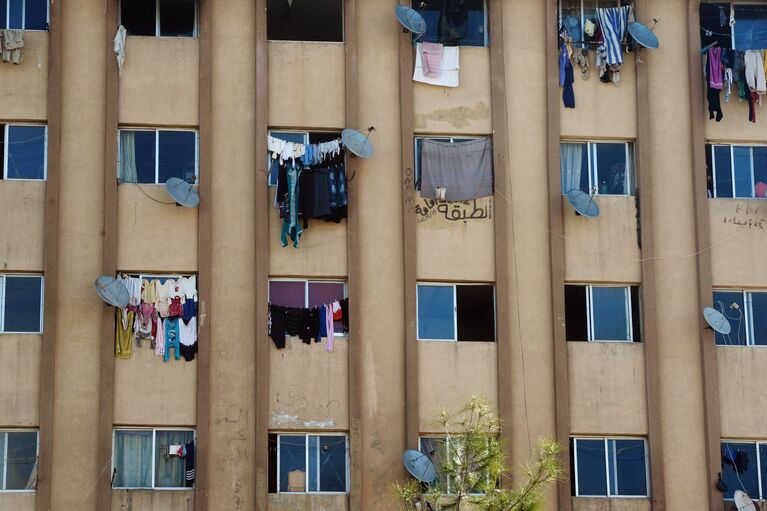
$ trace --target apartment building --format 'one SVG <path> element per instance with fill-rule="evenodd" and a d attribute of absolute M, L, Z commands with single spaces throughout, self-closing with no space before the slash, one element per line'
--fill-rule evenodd
<path fill-rule="evenodd" d="M 546 510 L 729 510 L 735 489 L 767 499 L 767 421 L 763 420 L 767 298 L 767 202 L 767 131 L 758 99 L 737 74 L 729 94 L 712 90 L 709 44 L 738 59 L 738 50 L 767 48 L 767 5 L 756 0 L 720 3 L 674 0 L 634 0 L 631 13 L 659 38 L 659 49 L 617 45 L 622 66 L 597 68 L 599 8 L 617 8 L 627 2 L 604 0 L 51 0 L 0 0 L 0 30 L 8 52 L 0 68 L 0 510 L 397 510 L 392 484 L 408 479 L 401 453 L 439 442 L 438 414 L 480 394 L 498 409 L 512 467 L 522 466 L 543 436 L 559 440 L 569 477 L 547 492 Z M 457 146 L 485 142 L 493 179 L 489 195 L 440 201 L 428 181 L 427 145 Z M 291 223 L 289 208 L 275 208 L 282 172 L 305 160 L 340 194 L 331 211 Z M 438 86 L 413 79 L 415 64 L 426 59 L 394 16 L 398 3 L 417 8 L 429 27 L 419 41 L 446 43 Z M 370 159 L 342 153 L 312 161 L 307 148 L 332 147 L 346 127 L 363 132 L 374 150 Z M 116 311 L 95 293 L 94 280 L 103 275 L 139 283 L 129 310 Z M 199 207 L 178 207 L 163 185 L 170 176 L 195 184 Z M 315 308 L 324 322 L 318 341 L 287 323 Z M 141 307 L 161 300 L 184 319 L 144 321 Z M 707 328 L 704 306 L 723 312 L 732 330 L 727 336 Z M 567 197 L 579 189 L 599 215 L 577 214 Z M 560 87 L 560 51 L 572 51 L 575 67 Z M 14 51 L 16 29 L 23 30 L 23 52 Z M 560 50 L 560 30 L 575 40 Z M 757 54 L 749 53 L 748 70 L 759 68 Z"/>

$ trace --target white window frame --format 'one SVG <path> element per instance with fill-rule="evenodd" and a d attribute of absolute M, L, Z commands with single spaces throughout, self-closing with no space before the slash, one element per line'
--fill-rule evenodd
<path fill-rule="evenodd" d="M 12 181 L 47 181 L 48 151 L 48 128 L 47 124 L 35 123 L 5 123 L 3 126 L 4 133 L 3 134 L 4 148 L 2 157 L 3 159 L 3 174 L 2 179 Z M 44 138 L 43 142 L 44 148 L 43 176 L 41 179 L 33 178 L 16 178 L 8 177 L 8 163 L 10 147 L 10 143 L 9 136 L 11 127 L 44 127 Z"/>
<path fill-rule="evenodd" d="M 619 7 L 619 0 L 595 0 L 597 9 L 601 7 L 600 3 L 604 2 L 604 3 L 608 4 L 607 7 Z M 584 0 L 580 0 L 580 26 L 582 30 L 586 19 L 585 15 L 584 6 Z M 558 16 L 559 24 L 561 27 L 563 18 L 562 4 L 562 0 L 558 0 Z"/>
<path fill-rule="evenodd" d="M 765 200 L 765 198 L 755 197 L 754 166 L 754 162 L 753 147 L 763 147 L 767 148 L 766 144 L 759 144 L 737 143 L 739 144 L 716 142 L 707 142 L 710 147 L 711 165 L 711 173 L 713 189 L 713 198 L 730 199 L 734 199 L 741 200 L 748 199 Z M 749 148 L 750 166 L 751 195 L 748 197 L 742 197 L 736 196 L 734 150 L 736 147 L 743 148 Z M 718 197 L 715 149 L 718 147 L 725 147 L 729 148 L 730 158 L 730 177 L 732 185 L 731 191 L 732 197 Z"/>
<path fill-rule="evenodd" d="M 118 129 L 117 137 L 118 141 L 117 172 L 118 180 L 120 176 L 120 168 L 121 162 L 120 158 L 121 150 L 120 141 L 122 132 L 127 131 L 138 132 L 142 131 L 155 133 L 155 141 L 154 145 L 155 153 L 155 170 L 154 183 L 144 183 L 140 182 L 134 183 L 125 183 L 127 184 L 150 185 L 164 185 L 164 182 L 159 182 L 159 136 L 160 132 L 193 132 L 195 135 L 195 144 L 194 155 L 195 167 L 194 172 L 195 180 L 195 184 L 199 184 L 199 146 L 200 139 L 199 134 L 199 130 L 187 128 L 161 128 L 131 127 L 122 127 Z"/>
<path fill-rule="evenodd" d="M 440 434 L 435 434 L 423 433 L 419 435 L 419 440 L 418 451 L 420 452 L 422 439 L 439 439 L 443 440 L 446 444 L 449 451 L 450 436 L 446 436 L 444 433 Z M 451 482 L 449 479 L 446 481 L 447 485 L 447 495 L 453 495 L 451 486 Z M 468 495 L 473 496 L 479 496 L 486 495 L 486 493 L 468 493 Z M 490 482 L 489 474 L 487 474 L 486 479 L 486 483 Z"/>
<path fill-rule="evenodd" d="M 287 129 L 273 128 L 268 130 L 268 136 L 278 138 L 273 134 L 299 134 L 303 135 L 303 144 L 307 146 L 310 142 L 310 137 L 311 133 L 320 133 L 337 134 L 339 139 L 341 135 L 340 131 L 330 130 L 303 130 Z M 268 187 L 277 187 L 278 183 L 270 181 L 271 175 L 269 171 L 273 162 L 271 156 L 270 152 L 267 153 L 267 183 Z M 280 42 L 291 42 L 289 41 L 277 40 Z"/>
<path fill-rule="evenodd" d="M 459 342 L 457 338 L 457 286 L 491 286 L 493 289 L 493 311 L 494 333 L 494 339 L 492 342 L 497 342 L 497 306 L 496 287 L 495 283 L 477 282 L 454 282 L 450 283 L 444 282 L 417 281 L 416 286 L 416 335 L 417 341 L 432 342 Z M 420 335 L 418 313 L 420 300 L 418 290 L 419 286 L 438 287 L 452 287 L 453 291 L 453 339 L 439 339 L 421 338 Z M 490 342 L 492 341 L 460 341 L 463 342 Z"/>
<path fill-rule="evenodd" d="M 304 282 L 304 308 L 309 308 L 309 286 L 311 283 L 332 284 L 343 284 L 344 299 L 348 299 L 348 281 L 340 279 L 304 278 L 276 277 L 272 278 L 269 278 L 269 282 Z M 348 336 L 348 332 L 334 332 L 334 337 L 336 338 Z M 268 300 L 272 299 L 268 296 Z"/>
<path fill-rule="evenodd" d="M 112 441 L 112 455 L 111 472 L 113 475 L 116 467 L 115 458 L 115 449 L 116 433 L 119 431 L 152 431 L 152 448 L 151 487 L 122 487 L 112 486 L 112 490 L 141 490 L 164 491 L 177 491 L 194 490 L 196 486 L 188 487 L 184 486 L 180 487 L 156 487 L 156 461 L 157 451 L 156 436 L 158 431 L 162 432 L 169 431 L 189 431 L 193 432 L 193 440 L 196 447 L 197 439 L 196 429 L 187 427 L 129 427 L 121 426 L 113 428 Z"/>
<path fill-rule="evenodd" d="M 587 153 L 589 190 L 590 194 L 595 195 L 599 195 L 621 197 L 630 197 L 634 196 L 638 185 L 636 171 L 634 141 L 628 140 L 590 140 L 568 139 L 561 139 L 560 144 L 585 144 Z M 599 192 L 597 147 L 600 144 L 624 144 L 625 150 L 626 165 L 625 176 L 627 193 L 621 194 L 611 194 L 613 193 L 602 194 Z"/>
<path fill-rule="evenodd" d="M 642 499 L 649 498 L 651 494 L 650 477 L 649 456 L 647 439 L 639 437 L 598 437 L 578 436 L 576 437 L 571 437 L 573 442 L 573 465 L 575 493 L 574 497 L 601 498 Z M 644 447 L 645 471 L 646 491 L 645 495 L 628 495 L 612 494 L 610 471 L 611 467 L 610 455 L 608 445 L 610 440 L 642 440 Z M 577 444 L 578 440 L 585 440 L 589 441 L 598 440 L 603 440 L 604 444 L 605 458 L 605 472 L 607 495 L 580 495 L 579 488 L 578 455 Z M 612 467 L 617 482 L 617 460 L 613 458 Z"/>
<path fill-rule="evenodd" d="M 328 495 L 344 495 L 349 494 L 350 476 L 350 453 L 349 436 L 347 433 L 333 432 L 295 432 L 284 431 L 280 432 L 273 432 L 277 438 L 277 464 L 276 468 L 277 490 L 277 494 L 296 495 L 309 494 L 313 495 L 317 494 Z M 344 437 L 346 442 L 345 455 L 345 473 L 346 488 L 344 492 L 313 491 L 309 491 L 309 436 L 314 436 L 318 437 L 325 436 Z M 282 491 L 280 483 L 281 455 L 281 444 L 282 436 L 305 436 L 305 492 L 294 492 Z M 318 488 L 321 487 L 321 481 L 319 467 L 317 467 L 317 480 Z M 319 464 L 319 453 L 318 451 L 317 461 Z M 319 450 L 319 440 L 317 443 Z"/>
<path fill-rule="evenodd" d="M 27 0 L 22 0 L 22 27 L 25 32 L 44 32 L 47 30 L 31 29 L 26 29 L 26 4 Z M 0 29 L 8 29 L 10 20 L 10 6 L 11 2 L 8 0 L 6 3 L 6 23 L 4 27 L 0 27 Z M 49 25 L 50 23 L 50 1 L 46 1 L 46 24 Z"/>
<path fill-rule="evenodd" d="M 711 293 L 725 292 L 730 293 L 741 293 L 743 297 L 743 320 L 745 327 L 746 345 L 734 344 L 715 344 L 719 346 L 740 347 L 767 348 L 767 344 L 755 344 L 753 319 L 754 317 L 752 295 L 755 293 L 762 293 L 767 294 L 767 290 L 747 289 L 738 289 L 714 288 Z M 718 310 L 716 301 L 713 306 Z"/>
<path fill-rule="evenodd" d="M 748 440 L 722 439 L 720 441 L 720 451 L 723 444 L 754 444 L 756 453 L 756 465 L 759 493 L 758 497 L 753 495 L 751 499 L 762 501 L 767 500 L 767 488 L 763 488 L 763 484 L 767 484 L 762 478 L 760 446 L 767 445 L 766 441 Z M 725 501 L 734 501 L 734 498 L 724 498 Z"/>
<path fill-rule="evenodd" d="M 420 191 L 421 169 L 421 159 L 419 153 L 419 144 L 422 149 L 423 140 L 448 141 L 451 143 L 464 142 L 481 139 L 481 138 L 492 137 L 492 135 L 486 135 L 482 136 L 476 135 L 436 135 L 420 134 L 414 136 L 413 143 L 414 154 L 413 177 L 414 179 L 413 186 L 416 191 Z"/>
<path fill-rule="evenodd" d="M 37 464 L 39 457 L 39 447 L 40 439 L 39 430 L 28 428 L 23 428 L 19 429 L 6 429 L 0 430 L 0 436 L 6 436 L 3 446 L 3 450 L 0 454 L 3 462 L 3 469 L 0 473 L 0 494 L 5 493 L 33 493 L 37 491 L 37 489 L 6 489 L 7 479 L 7 470 L 8 462 L 7 458 L 8 444 L 8 440 L 7 435 L 10 433 L 36 433 L 37 446 L 36 449 L 36 459 L 35 464 Z"/>
<path fill-rule="evenodd" d="M 40 275 L 24 274 L 0 274 L 0 334 L 10 334 L 23 335 L 21 334 L 35 335 L 42 334 L 44 321 L 43 315 L 44 311 L 44 276 Z M 38 331 L 30 332 L 25 332 L 5 331 L 5 310 L 6 288 L 6 277 L 21 278 L 32 278 L 39 279 L 40 283 L 40 297 L 39 326 Z"/>
<path fill-rule="evenodd" d="M 595 285 L 585 284 L 586 289 L 587 315 L 587 324 L 588 342 L 603 342 L 630 343 L 634 342 L 633 322 L 631 289 L 632 285 Z M 624 289 L 626 298 L 625 307 L 626 319 L 628 327 L 628 340 L 618 339 L 596 339 L 594 334 L 595 330 L 595 326 L 593 302 L 593 288 L 619 288 Z M 579 284 L 570 284 L 574 286 Z"/>
<path fill-rule="evenodd" d="M 154 36 L 138 36 L 141 37 L 164 37 L 173 38 L 184 37 L 199 38 L 199 12 L 200 8 L 198 0 L 194 1 L 195 10 L 193 32 L 192 36 L 161 36 L 160 0 L 155 0 L 155 32 Z M 118 12 L 121 16 L 122 9 L 121 8 L 122 0 L 119 1 L 118 8 Z M 122 24 L 122 20 L 120 18 L 120 24 Z"/>

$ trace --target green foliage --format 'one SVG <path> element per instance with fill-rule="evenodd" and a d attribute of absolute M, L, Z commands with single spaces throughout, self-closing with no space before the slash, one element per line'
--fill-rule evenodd
<path fill-rule="evenodd" d="M 536 511 L 541 503 L 543 490 L 548 484 L 561 478 L 563 473 L 559 458 L 560 447 L 556 442 L 541 440 L 533 457 L 525 470 L 525 477 L 512 489 L 502 488 L 500 482 L 508 479 L 509 470 L 505 463 L 505 447 L 499 437 L 501 423 L 490 406 L 482 398 L 475 396 L 457 413 L 442 412 L 437 424 L 444 433 L 445 441 L 433 442 L 431 456 L 438 469 L 439 478 L 431 485 L 421 485 L 412 479 L 403 485 L 395 486 L 403 511 L 426 511 L 427 507 L 417 502 L 429 501 L 435 511 Z"/>

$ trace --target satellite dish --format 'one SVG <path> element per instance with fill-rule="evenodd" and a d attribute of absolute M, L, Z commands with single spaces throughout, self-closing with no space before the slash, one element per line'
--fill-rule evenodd
<path fill-rule="evenodd" d="M 401 4 L 396 6 L 395 13 L 396 17 L 399 22 L 405 29 L 405 30 L 416 34 L 416 39 L 423 35 L 427 30 L 427 26 L 423 16 L 414 9 Z"/>
<path fill-rule="evenodd" d="M 110 305 L 121 308 L 123 308 L 128 305 L 130 298 L 128 290 L 122 282 L 115 278 L 110 276 L 101 276 L 96 279 L 94 285 L 97 293 L 101 299 Z"/>
<path fill-rule="evenodd" d="M 703 312 L 704 318 L 708 325 L 716 332 L 725 335 L 731 334 L 731 326 L 728 320 L 723 313 L 711 307 L 704 307 Z"/>
<path fill-rule="evenodd" d="M 736 507 L 738 511 L 756 511 L 757 509 L 755 505 L 749 496 L 746 492 L 737 489 L 734 493 L 734 499 Z"/>
<path fill-rule="evenodd" d="M 171 177 L 166 181 L 165 186 L 166 190 L 176 203 L 182 206 L 192 208 L 198 206 L 200 201 L 199 194 L 192 184 L 178 177 Z"/>
<path fill-rule="evenodd" d="M 366 135 L 359 131 L 349 128 L 344 129 L 341 136 L 343 144 L 347 148 L 355 155 L 362 158 L 370 158 L 373 154 L 373 147 L 369 140 L 370 133 L 375 130 L 372 126 L 371 128 L 368 128 L 368 134 Z"/>
<path fill-rule="evenodd" d="M 422 482 L 429 483 L 433 482 L 437 476 L 436 468 L 429 457 L 419 451 L 408 449 L 403 455 L 403 462 L 407 470 L 413 477 Z"/>
<path fill-rule="evenodd" d="M 657 49 L 659 46 L 659 41 L 656 35 L 652 31 L 652 30 L 643 24 L 638 22 L 632 22 L 628 24 L 628 31 L 635 41 L 642 46 L 651 49 Z"/>
<path fill-rule="evenodd" d="M 599 208 L 592 195 L 590 195 L 578 189 L 571 189 L 567 194 L 568 200 L 572 207 L 580 214 L 586 217 L 591 218 L 599 216 Z"/>

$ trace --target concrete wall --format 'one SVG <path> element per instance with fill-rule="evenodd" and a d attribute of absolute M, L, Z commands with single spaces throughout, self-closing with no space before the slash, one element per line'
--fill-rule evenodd
<path fill-rule="evenodd" d="M 0 97 L 4 98 L 0 118 L 4 120 L 44 120 L 47 116 L 47 86 L 48 64 L 48 34 L 44 32 L 25 32 L 24 37 L 25 44 L 22 63 L 18 65 L 3 63 L 0 75 Z"/>
<path fill-rule="evenodd" d="M 0 265 L 1 271 L 43 271 L 43 238 L 45 183 L 41 181 L 30 181 L 0 180 L 0 202 L 3 206 L 4 212 L 0 219 Z"/>
<path fill-rule="evenodd" d="M 166 490 L 158 491 L 136 490 L 114 490 L 112 494 L 111 510 L 116 511 L 192 511 L 195 509 L 194 502 L 194 492 L 191 490 Z"/>
<path fill-rule="evenodd" d="M 648 511 L 653 508 L 649 499 L 640 499 L 612 498 L 608 499 L 604 498 L 590 498 L 578 497 L 572 499 L 572 507 L 573 511 Z"/>
<path fill-rule="evenodd" d="M 762 263 L 762 255 L 767 247 L 767 203 L 760 200 L 708 199 L 711 229 L 711 239 L 712 277 L 714 286 L 739 288 L 748 287 L 767 287 L 767 270 Z"/>
<path fill-rule="evenodd" d="M 0 426 L 15 426 L 30 427 L 39 425 L 40 355 L 40 335 L 34 334 L 2 334 L 0 338 L 0 373 L 3 377 L 0 381 Z"/>
<path fill-rule="evenodd" d="M 345 511 L 349 509 L 348 497 L 341 495 L 299 495 L 277 494 L 269 494 L 269 509 L 276 511 L 309 511 L 322 510 Z"/>
<path fill-rule="evenodd" d="M 16 492 L 12 493 L 0 493 L 0 508 L 5 509 L 11 509 L 15 511 L 33 511 L 35 508 L 36 494 L 33 492 Z"/>

